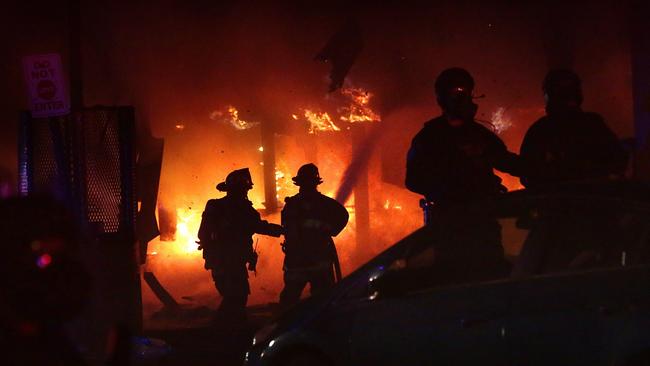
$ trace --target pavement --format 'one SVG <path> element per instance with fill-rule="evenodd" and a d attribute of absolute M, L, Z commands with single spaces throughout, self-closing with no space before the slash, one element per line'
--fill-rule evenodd
<path fill-rule="evenodd" d="M 248 320 L 247 324 L 236 326 L 221 325 L 212 323 L 213 312 L 202 309 L 190 309 L 187 313 L 175 314 L 167 314 L 151 322 L 151 327 L 145 330 L 144 336 L 154 339 L 161 340 L 168 345 L 169 351 L 165 357 L 148 360 L 140 360 L 137 365 L 150 365 L 173 366 L 177 365 L 192 366 L 217 365 L 221 366 L 242 365 L 245 352 L 251 344 L 255 332 L 265 324 L 272 319 L 274 304 L 248 307 Z"/>

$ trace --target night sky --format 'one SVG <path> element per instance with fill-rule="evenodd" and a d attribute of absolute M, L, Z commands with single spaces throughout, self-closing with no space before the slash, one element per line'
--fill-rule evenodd
<path fill-rule="evenodd" d="M 156 137 L 173 138 L 177 123 L 188 125 L 188 136 L 203 136 L 207 131 L 222 132 L 209 118 L 211 112 L 226 105 L 237 105 L 243 118 L 289 123 L 287 119 L 294 109 L 305 107 L 331 108 L 333 96 L 327 94 L 329 66 L 315 61 L 314 57 L 347 19 L 356 19 L 361 27 L 364 46 L 346 81 L 375 93 L 375 107 L 380 113 L 390 138 L 381 143 L 391 151 L 384 156 L 388 179 L 399 183 L 403 168 L 403 155 L 411 138 L 424 122 L 439 113 L 431 87 L 439 71 L 450 66 L 463 66 L 473 73 L 477 82 L 476 93 L 486 95 L 479 102 L 479 117 L 487 120 L 499 108 L 503 107 L 514 125 L 501 136 L 515 152 L 526 129 L 543 111 L 541 80 L 550 66 L 572 66 L 584 79 L 585 109 L 599 112 L 621 138 L 633 135 L 630 57 L 626 3 L 618 1 L 569 2 L 462 1 L 422 4 L 415 2 L 355 2 L 327 2 L 317 6 L 286 2 L 144 1 L 81 1 L 84 97 L 86 106 L 125 104 L 135 105 L 139 124 L 150 124 Z M 0 144 L 0 163 L 15 173 L 17 112 L 28 107 L 20 60 L 24 55 L 60 52 L 65 68 L 69 63 L 69 2 L 33 1 L 3 4 L 1 65 L 0 114 L 3 131 Z"/>

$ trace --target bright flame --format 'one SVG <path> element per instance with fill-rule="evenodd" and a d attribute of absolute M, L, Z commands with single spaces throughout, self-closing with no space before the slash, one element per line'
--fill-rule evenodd
<path fill-rule="evenodd" d="M 217 165 L 221 176 L 228 167 L 229 161 L 215 161 L 208 171 L 199 171 L 199 184 L 206 187 L 204 193 L 198 193 L 199 186 L 180 170 L 174 171 L 173 178 L 166 185 L 181 192 L 168 191 L 170 207 L 174 210 L 165 214 L 173 221 L 174 235 L 173 241 L 154 240 L 150 243 L 147 264 L 175 298 L 182 299 L 187 295 L 202 305 L 214 306 L 214 302 L 206 302 L 203 298 L 214 300 L 217 296 L 209 271 L 205 270 L 202 255 L 196 244 L 202 211 L 197 205 L 212 198 L 214 170 Z M 370 187 L 377 194 L 378 201 L 371 201 L 371 228 L 378 239 L 357 247 L 356 238 L 357 223 L 353 195 L 344 206 L 350 215 L 350 220 L 344 231 L 335 238 L 344 273 L 349 272 L 361 263 L 421 225 L 421 215 L 412 193 L 387 185 L 374 185 L 376 172 L 371 171 L 369 175 Z M 341 178 L 348 162 L 349 154 L 347 143 L 341 139 L 315 138 L 306 142 L 316 144 L 313 151 L 305 148 L 303 141 L 279 138 L 275 165 L 272 171 L 276 186 L 275 193 L 281 206 L 285 197 L 295 195 L 299 189 L 292 181 L 296 168 L 305 162 L 307 156 L 314 151 L 319 155 L 318 163 L 325 182 L 320 188 L 324 194 L 333 197 L 336 192 L 336 184 Z M 296 105 L 285 114 L 287 123 L 308 124 L 308 133 L 315 134 L 324 131 L 340 131 L 351 127 L 353 123 L 371 123 L 379 120 L 379 116 L 371 110 L 372 94 L 360 89 L 346 89 L 335 99 L 338 104 L 329 109 L 322 106 Z M 276 301 L 282 286 L 282 265 L 284 257 L 279 244 L 284 239 L 259 236 L 260 263 L 257 277 L 251 275 L 251 304 Z M 236 162 L 247 162 L 257 180 L 263 171 L 262 155 L 270 150 L 258 142 L 247 146 L 241 156 L 231 158 Z M 241 120 L 237 108 L 230 106 L 211 113 L 210 118 L 217 124 L 226 123 L 239 130 L 253 127 L 255 123 Z M 256 189 L 250 192 L 249 198 L 257 209 L 264 208 L 264 189 Z M 280 211 L 269 214 L 263 211 L 265 220 L 277 223 L 281 222 Z M 160 306 L 158 300 L 150 294 L 148 298 L 156 307 Z M 178 125 L 187 121 L 177 120 Z M 243 118 L 249 116 L 242 111 Z M 195 141 L 192 145 L 200 145 Z"/>
<path fill-rule="evenodd" d="M 496 133 L 500 134 L 504 132 L 512 126 L 511 120 L 505 114 L 505 108 L 500 107 L 491 115 L 491 123 Z"/>
<path fill-rule="evenodd" d="M 340 128 L 334 124 L 329 114 L 325 112 L 321 113 L 310 111 L 312 110 L 305 109 L 304 116 L 310 123 L 309 133 L 312 134 L 316 133 L 318 131 L 340 131 Z"/>
<path fill-rule="evenodd" d="M 175 124 L 175 128 L 178 130 L 182 130 L 181 131 L 185 129 L 185 125 L 183 124 L 177 124 L 176 126 Z"/>
<path fill-rule="evenodd" d="M 240 119 L 238 110 L 233 106 L 228 106 L 226 113 L 217 110 L 212 112 L 210 115 L 210 119 L 230 124 L 238 130 L 244 130 L 249 129 L 259 124 L 259 122 L 251 122 Z"/>
<path fill-rule="evenodd" d="M 392 209 L 397 210 L 402 210 L 402 206 L 400 204 L 389 202 L 391 201 L 387 199 L 382 207 L 386 210 Z"/>
<path fill-rule="evenodd" d="M 201 217 L 200 213 L 194 210 L 181 208 L 177 208 L 177 231 L 175 245 L 177 251 L 182 253 L 199 255 L 201 253 L 197 250 L 198 230 L 200 225 Z"/>
<path fill-rule="evenodd" d="M 369 103 L 373 95 L 373 94 L 361 88 L 342 88 L 341 93 L 350 99 L 351 105 L 339 109 L 340 114 L 341 112 L 340 120 L 351 123 L 364 122 L 372 122 L 381 120 L 380 116 L 370 108 Z"/>
<path fill-rule="evenodd" d="M 283 197 L 291 196 L 297 193 L 297 188 L 289 178 L 287 178 L 291 176 L 285 172 L 289 170 L 287 165 L 282 161 L 278 161 L 275 172 L 276 193 L 276 197 L 279 201 Z"/>

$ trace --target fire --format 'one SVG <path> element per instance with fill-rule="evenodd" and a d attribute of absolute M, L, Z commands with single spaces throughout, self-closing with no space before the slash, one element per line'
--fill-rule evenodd
<path fill-rule="evenodd" d="M 372 98 L 373 94 L 361 88 L 343 88 L 341 91 L 342 94 L 347 96 L 354 100 L 358 105 L 368 105 L 371 98 Z"/>
<path fill-rule="evenodd" d="M 219 197 L 214 191 L 214 183 L 224 176 L 232 163 L 249 165 L 256 184 L 262 181 L 263 154 L 271 153 L 272 147 L 249 139 L 242 153 L 220 159 L 212 159 L 190 175 L 182 169 L 164 170 L 167 190 L 164 194 L 170 210 L 163 215 L 165 222 L 175 223 L 173 241 L 153 240 L 149 243 L 146 270 L 153 272 L 174 298 L 185 303 L 216 307 L 218 297 L 209 271 L 205 270 L 202 254 L 196 243 L 202 215 L 201 206 L 209 199 Z M 274 166 L 271 170 L 274 174 L 276 196 L 281 206 L 285 197 L 296 195 L 299 189 L 290 179 L 313 151 L 318 157 L 317 164 L 325 181 L 319 188 L 323 194 L 334 197 L 348 160 L 350 150 L 346 139 L 325 135 L 348 128 L 354 123 L 369 123 L 381 120 L 380 116 L 371 109 L 373 94 L 358 88 L 342 89 L 342 94 L 325 105 L 296 105 L 285 114 L 287 123 L 305 124 L 310 134 L 327 133 L 304 140 L 304 135 L 282 136 L 276 139 Z M 373 200 L 370 208 L 371 228 L 373 239 L 361 244 L 357 242 L 357 220 L 353 197 L 345 204 L 350 216 L 348 225 L 335 240 L 344 274 L 349 273 L 359 265 L 408 233 L 421 225 L 421 215 L 415 199 L 409 192 L 381 183 L 378 172 L 371 171 L 369 179 Z M 259 274 L 250 278 L 251 294 L 249 304 L 264 304 L 277 301 L 282 285 L 282 266 L 284 258 L 280 244 L 284 238 L 273 238 L 257 234 L 253 239 L 260 253 Z M 210 118 L 219 124 L 226 123 L 238 130 L 246 130 L 258 124 L 241 118 L 249 117 L 232 105 L 210 113 Z M 276 223 L 281 221 L 280 210 L 270 213 L 264 209 L 265 194 L 263 184 L 257 184 L 248 196 L 265 220 Z M 160 303 L 147 287 L 143 286 L 144 300 L 152 310 L 160 309 Z M 199 143 L 183 144 L 183 149 L 190 151 L 200 157 L 208 152 Z M 223 138 L 219 142 L 223 146 L 233 142 Z M 180 125 L 187 122 L 181 119 L 174 122 Z M 193 126 L 185 125 L 186 132 Z M 397 214 L 401 220 L 394 220 Z"/>
<path fill-rule="evenodd" d="M 361 88 L 342 88 L 341 93 L 350 99 L 351 105 L 339 109 L 340 114 L 341 112 L 340 120 L 351 123 L 366 122 L 373 122 L 381 120 L 380 116 L 370 108 L 369 104 L 373 94 Z"/>
<path fill-rule="evenodd" d="M 285 172 L 289 170 L 287 165 L 281 161 L 276 164 L 277 166 L 275 171 L 276 193 L 276 198 L 280 201 L 285 197 L 293 195 L 297 193 L 297 188 L 290 179 L 291 175 Z"/>
<path fill-rule="evenodd" d="M 210 119 L 219 121 L 223 123 L 227 123 L 231 125 L 238 130 L 246 130 L 259 125 L 259 122 L 251 122 L 243 120 L 239 116 L 239 111 L 233 106 L 227 106 L 227 112 L 219 111 L 218 110 L 214 111 L 210 114 Z"/>
<path fill-rule="evenodd" d="M 197 250 L 198 232 L 201 220 L 201 213 L 191 209 L 179 208 L 177 211 L 177 233 L 174 245 L 175 245 L 176 252 L 187 254 L 199 255 L 201 253 Z"/>
<path fill-rule="evenodd" d="M 337 108 L 336 111 L 339 121 L 347 123 L 376 122 L 381 120 L 380 116 L 370 108 L 369 104 L 373 94 L 361 88 L 345 88 L 341 90 L 342 95 L 349 101 L 349 105 Z M 305 118 L 309 123 L 309 133 L 314 134 L 318 132 L 333 131 L 341 131 L 340 127 L 334 123 L 333 117 L 327 112 L 319 112 L 309 109 L 303 109 Z M 292 120 L 300 120 L 298 114 L 291 114 Z"/>
<path fill-rule="evenodd" d="M 340 131 L 341 129 L 335 125 L 328 113 L 324 112 L 320 113 L 305 109 L 304 114 L 305 118 L 309 121 L 310 125 L 309 129 L 309 133 L 312 134 L 316 133 L 318 131 Z"/>
<path fill-rule="evenodd" d="M 387 199 L 383 205 L 383 208 L 386 210 L 391 210 L 389 209 L 398 210 L 402 210 L 402 206 L 400 204 L 392 202 L 391 201 Z"/>
<path fill-rule="evenodd" d="M 280 198 L 279 193 L 281 189 L 281 186 L 279 185 L 278 184 L 281 179 L 284 178 L 285 174 L 282 172 L 276 169 L 275 173 L 276 189 L 276 199 L 278 199 Z"/>

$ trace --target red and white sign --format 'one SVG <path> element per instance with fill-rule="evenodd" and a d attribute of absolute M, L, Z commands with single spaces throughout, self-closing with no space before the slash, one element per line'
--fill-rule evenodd
<path fill-rule="evenodd" d="M 31 109 L 33 117 L 47 117 L 64 115 L 70 112 L 69 96 L 65 87 L 65 80 L 62 67 L 60 55 L 55 54 L 27 56 L 23 58 L 23 65 L 25 77 L 29 93 Z"/>

